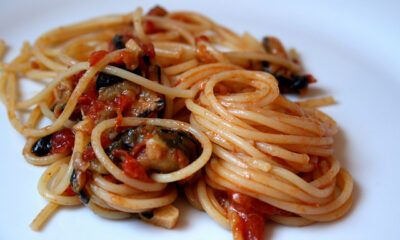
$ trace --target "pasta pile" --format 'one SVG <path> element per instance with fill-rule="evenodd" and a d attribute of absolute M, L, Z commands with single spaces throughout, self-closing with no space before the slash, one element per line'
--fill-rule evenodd
<path fill-rule="evenodd" d="M 133 13 L 105 16 L 58 28 L 41 35 L 32 46 L 26 41 L 19 55 L 9 63 L 1 62 L 0 97 L 6 108 L 11 125 L 27 139 L 23 152 L 25 159 L 32 164 L 47 167 L 39 181 L 38 191 L 49 203 L 31 224 L 31 229 L 38 230 L 58 206 L 84 205 L 100 216 L 112 219 L 120 219 L 137 216 L 144 221 L 167 228 L 173 228 L 179 219 L 179 210 L 172 205 L 179 193 L 184 193 L 191 204 L 204 211 L 221 226 L 232 230 L 234 239 L 262 239 L 266 220 L 271 220 L 285 225 L 302 226 L 317 222 L 331 221 L 342 217 L 351 207 L 353 182 L 350 175 L 333 156 L 334 137 L 338 130 L 334 120 L 315 108 L 334 102 L 332 97 L 297 103 L 289 100 L 281 93 L 300 93 L 316 80 L 309 74 L 305 74 L 295 50 L 287 51 L 276 37 L 266 37 L 260 42 L 248 33 L 239 35 L 195 12 L 169 12 L 157 6 L 144 14 L 142 8 L 137 8 Z M 42 82 L 44 86 L 37 94 L 23 101 L 19 97 L 22 78 Z M 20 111 L 30 113 L 26 123 L 17 117 Z M 52 123 L 40 128 L 41 119 L 49 119 Z M 4 54 L 5 42 L 0 40 L 0 56 Z"/>

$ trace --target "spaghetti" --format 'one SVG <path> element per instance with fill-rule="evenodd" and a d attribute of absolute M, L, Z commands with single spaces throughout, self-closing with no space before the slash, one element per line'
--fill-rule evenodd
<path fill-rule="evenodd" d="M 241 36 L 197 13 L 191 12 L 169 12 L 158 6 L 143 14 L 140 7 L 134 13 L 101 17 L 53 30 L 41 35 L 33 46 L 25 42 L 18 57 L 9 63 L 1 63 L 0 96 L 7 109 L 9 119 L 13 127 L 27 139 L 23 152 L 25 159 L 31 164 L 48 166 L 39 181 L 38 191 L 49 203 L 31 224 L 31 229 L 38 230 L 59 206 L 84 205 L 100 216 L 112 219 L 120 219 L 138 216 L 143 220 L 167 228 L 175 227 L 180 212 L 172 205 L 182 187 L 189 202 L 197 208 L 205 211 L 220 225 L 233 231 L 234 239 L 262 239 L 266 219 L 287 225 L 300 226 L 322 221 L 331 221 L 342 217 L 351 207 L 353 182 L 349 174 L 333 156 L 334 136 L 338 130 L 335 121 L 314 107 L 334 103 L 333 97 L 296 103 L 282 96 L 286 92 L 301 92 L 316 80 L 302 69 L 298 55 L 293 49 L 287 52 L 277 38 L 267 36 L 261 43 L 247 32 Z M 20 100 L 17 93 L 22 78 L 46 82 L 44 88 L 30 99 Z M 18 111 L 30 111 L 26 124 L 16 116 Z M 50 119 L 50 125 L 40 127 L 41 119 Z M 5 43 L 0 40 L 0 55 L 4 53 Z"/>

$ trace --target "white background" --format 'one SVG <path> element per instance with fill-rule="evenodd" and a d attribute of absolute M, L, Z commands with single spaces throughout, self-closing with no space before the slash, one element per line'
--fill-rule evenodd
<path fill-rule="evenodd" d="M 400 121 L 399 93 L 400 89 L 400 13 L 400 3 L 395 1 L 301 1 L 202 1 L 161 1 L 157 2 L 169 10 L 189 10 L 201 12 L 217 22 L 241 33 L 248 31 L 259 39 L 266 34 L 279 37 L 287 47 L 295 47 L 301 55 L 307 69 L 320 81 L 310 89 L 310 96 L 334 96 L 338 103 L 322 109 L 337 120 L 340 129 L 336 142 L 336 156 L 355 179 L 354 206 L 349 214 L 339 221 L 300 228 L 286 227 L 270 223 L 266 229 L 266 239 L 400 239 L 400 191 L 398 175 L 400 168 Z M 180 200 L 181 216 L 176 229 L 168 231 L 145 224 L 137 220 L 114 221 L 102 219 L 83 207 L 63 209 L 57 212 L 41 232 L 32 232 L 28 225 L 46 203 L 36 191 L 37 182 L 44 168 L 32 166 L 25 162 L 21 153 L 25 139 L 14 131 L 8 121 L 5 108 L 0 105 L 0 239 L 120 239 L 231 239 L 231 233 L 220 227 L 205 214 L 188 206 L 184 201 Z M 7 59 L 14 56 L 24 40 L 34 41 L 41 33 L 56 27 L 104 14 L 129 12 L 142 5 L 146 12 L 156 1 L 111 1 L 103 0 L 97 1 L 67 0 L 8 1 L 0 0 L 0 38 L 4 38 L 11 48 L 8 52 Z"/>

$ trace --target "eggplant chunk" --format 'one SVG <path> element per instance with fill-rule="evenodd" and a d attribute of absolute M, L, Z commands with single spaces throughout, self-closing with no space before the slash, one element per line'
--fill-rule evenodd
<path fill-rule="evenodd" d="M 73 190 L 84 204 L 88 204 L 90 200 L 90 196 L 86 192 L 84 189 L 84 187 L 86 183 L 86 172 L 84 172 L 77 170 L 74 169 L 71 176 L 70 180 L 70 184 Z"/>
<path fill-rule="evenodd" d="M 149 105 L 143 112 L 138 115 L 138 117 L 144 118 L 150 116 L 152 113 L 157 112 L 158 117 L 161 117 L 159 116 L 160 114 L 162 109 L 164 109 L 165 103 L 164 99 L 161 99 L 155 102 L 151 102 L 147 105 Z"/>
<path fill-rule="evenodd" d="M 285 49 L 279 39 L 278 39 L 274 37 L 264 37 L 262 42 L 264 47 L 268 53 L 273 54 L 273 55 L 287 59 L 288 57 Z"/>
<path fill-rule="evenodd" d="M 122 132 L 117 135 L 109 147 L 107 147 L 106 152 L 108 155 L 112 160 L 117 160 L 111 154 L 112 150 L 116 149 L 120 149 L 124 150 L 129 151 L 133 148 L 135 144 L 142 142 L 145 138 L 146 132 L 144 131 L 142 126 L 138 126 L 138 127 L 131 128 Z"/>
<path fill-rule="evenodd" d="M 100 72 L 98 75 L 96 82 L 96 90 L 99 90 L 105 87 L 107 87 L 123 81 L 123 79 L 117 76 L 112 75 Z"/>
<path fill-rule="evenodd" d="M 195 160 L 193 159 L 197 158 L 200 153 L 200 143 L 194 138 L 192 134 L 189 133 L 184 131 L 168 129 L 159 127 L 157 133 L 160 137 L 169 147 L 173 148 L 177 148 L 183 151 L 183 153 L 191 160 Z"/>
<path fill-rule="evenodd" d="M 142 88 L 140 93 L 139 93 L 137 97 L 138 97 L 137 101 L 132 104 L 132 108 L 130 111 L 130 116 L 145 117 L 161 117 L 165 108 L 165 100 L 163 95 L 154 92 L 145 88 Z"/>
<path fill-rule="evenodd" d="M 180 130 L 168 129 L 156 126 L 146 125 L 142 125 L 124 131 L 117 136 L 106 150 L 112 160 L 117 161 L 111 154 L 112 150 L 117 149 L 121 149 L 130 152 L 135 148 L 134 158 L 147 170 L 152 170 L 165 173 L 178 170 L 184 167 L 197 158 L 201 151 L 200 143 L 189 133 Z"/>
<path fill-rule="evenodd" d="M 168 229 L 171 229 L 175 227 L 179 217 L 179 210 L 175 207 L 171 205 L 168 205 L 163 207 L 155 209 L 151 212 L 149 212 L 139 213 L 139 215 L 140 219 L 144 221 L 152 224 L 158 226 Z"/>
<path fill-rule="evenodd" d="M 307 88 L 310 80 L 308 75 L 303 75 L 293 74 L 283 67 L 276 64 L 271 63 L 264 61 L 262 63 L 263 71 L 273 74 L 277 80 L 279 88 L 281 93 L 299 93 L 303 89 Z M 281 58 L 288 59 L 288 56 L 281 42 L 277 38 L 273 37 L 264 37 L 262 41 L 263 45 L 265 49 L 268 53 Z"/>
<path fill-rule="evenodd" d="M 150 56 L 148 54 L 144 54 L 142 57 L 142 58 L 144 62 L 147 66 L 150 66 L 151 64 Z"/>
<path fill-rule="evenodd" d="M 137 160 L 144 168 L 166 173 L 178 170 L 184 167 L 197 158 L 199 151 L 200 145 L 191 134 L 183 131 L 163 128 L 164 127 L 155 127 L 152 133 L 152 137 L 147 140 L 145 151 L 137 157 Z"/>
<path fill-rule="evenodd" d="M 123 94 L 124 95 L 130 98 L 135 99 L 136 99 L 136 97 L 140 92 L 140 87 L 137 85 L 131 82 L 127 81 L 123 81 L 113 85 L 103 88 L 99 90 L 99 99 L 103 101 L 112 101 Z"/>
<path fill-rule="evenodd" d="M 124 49 L 125 47 L 125 43 L 126 39 L 125 39 L 124 35 L 120 34 L 117 34 L 113 37 L 112 42 L 113 44 L 116 49 Z"/>

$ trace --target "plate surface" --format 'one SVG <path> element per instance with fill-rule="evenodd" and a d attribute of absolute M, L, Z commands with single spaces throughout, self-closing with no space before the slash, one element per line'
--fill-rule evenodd
<path fill-rule="evenodd" d="M 259 39 L 266 34 L 279 37 L 286 47 L 295 47 L 301 55 L 308 71 L 318 78 L 319 82 L 310 89 L 309 96 L 334 96 L 338 104 L 321 109 L 337 120 L 340 130 L 336 138 L 335 154 L 342 164 L 352 175 L 355 181 L 354 205 L 350 213 L 343 219 L 330 223 L 321 223 L 301 228 L 287 227 L 271 223 L 267 225 L 266 239 L 379 239 L 397 239 L 400 234 L 400 192 L 398 174 L 400 167 L 400 111 L 398 95 L 400 91 L 400 32 L 398 24 L 400 20 L 400 2 L 392 1 L 323 1 L 310 1 L 305 5 L 303 1 L 222 1 L 173 1 L 161 3 L 169 10 L 188 10 L 200 12 L 221 24 L 239 33 L 248 31 Z M 168 231 L 145 224 L 137 220 L 112 221 L 100 218 L 84 207 L 65 208 L 57 212 L 41 232 L 31 231 L 28 225 L 47 202 L 37 193 L 37 182 L 44 168 L 32 166 L 25 162 L 21 154 L 24 140 L 9 124 L 5 107 L 0 105 L 0 154 L 1 168 L 0 181 L 2 185 L 0 201 L 0 239 L 143 239 L 231 239 L 231 233 L 218 225 L 204 213 L 192 208 L 182 200 L 177 201 L 181 211 L 181 217 L 176 229 Z M 156 1 L 77 1 L 43 0 L 29 1 L 15 0 L 2 2 L 0 12 L 0 38 L 5 39 L 10 48 L 7 55 L 8 60 L 16 55 L 24 39 L 33 42 L 43 32 L 59 26 L 106 14 L 130 12 L 140 5 L 146 10 L 155 5 Z"/>

